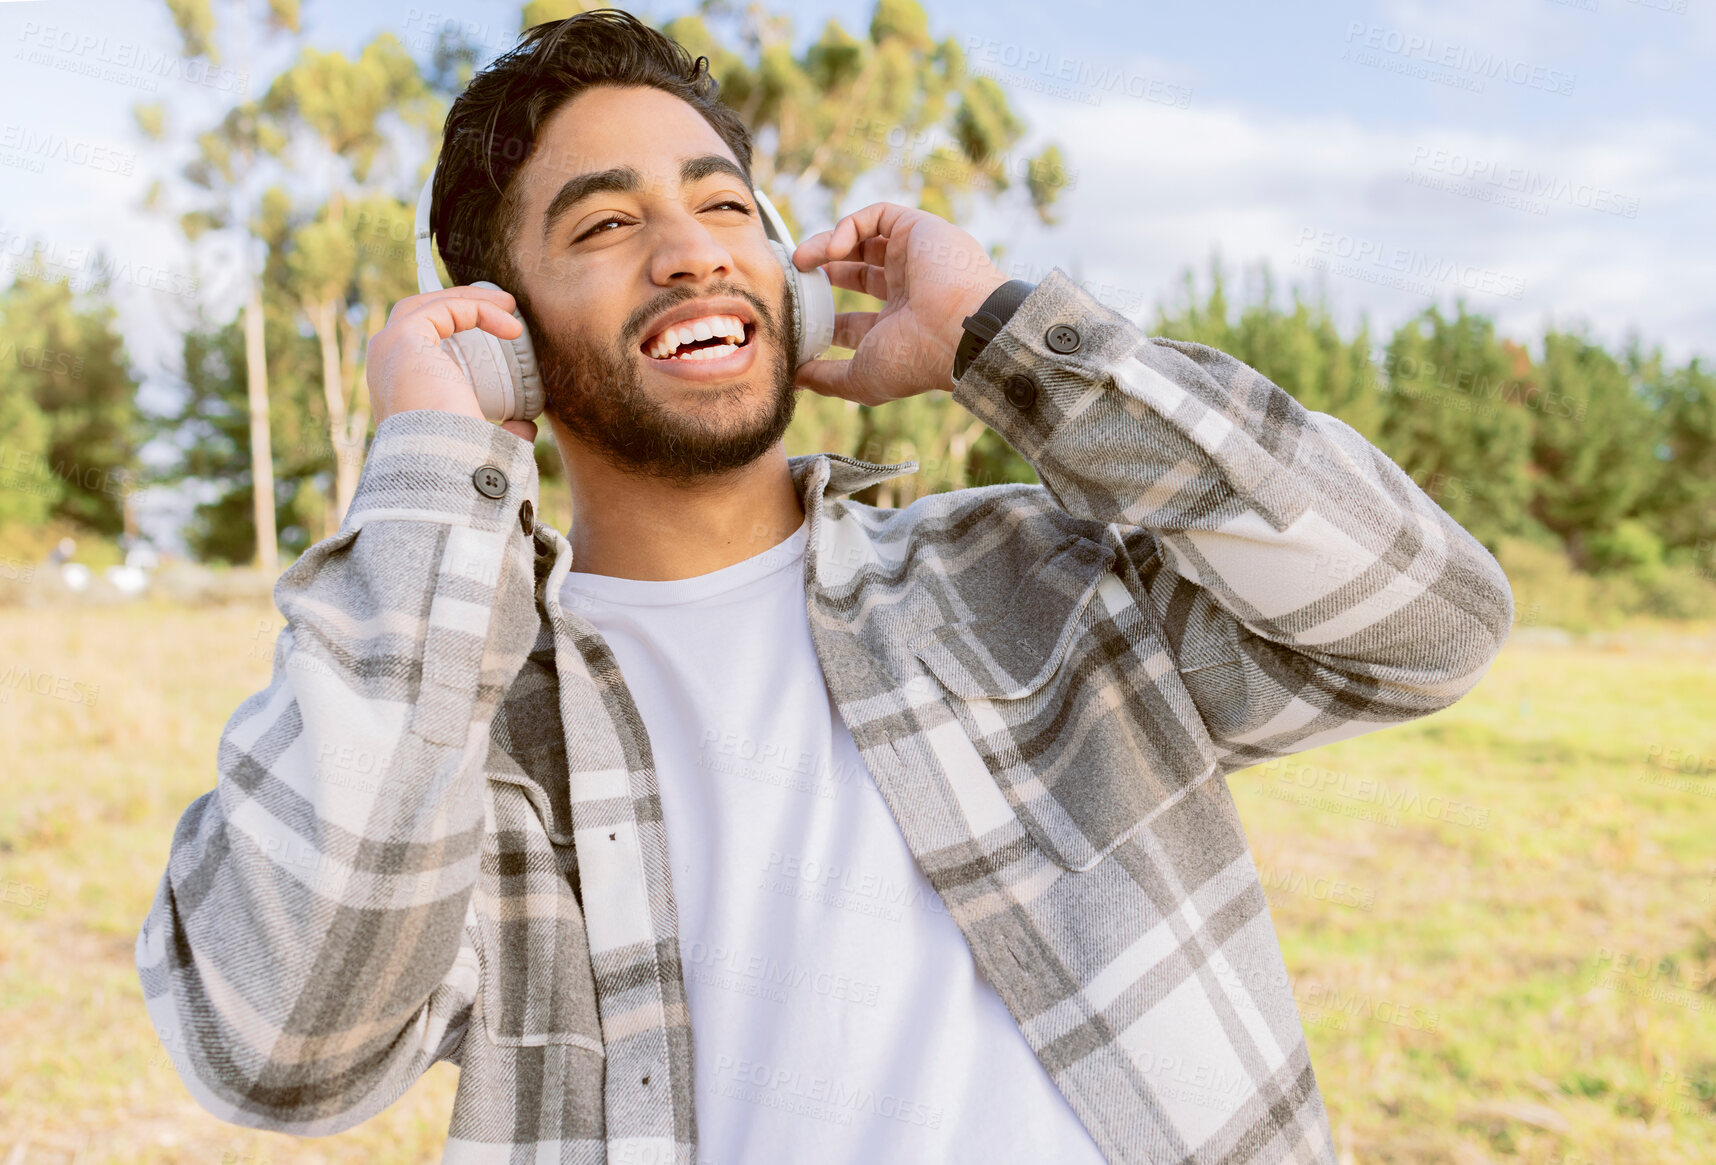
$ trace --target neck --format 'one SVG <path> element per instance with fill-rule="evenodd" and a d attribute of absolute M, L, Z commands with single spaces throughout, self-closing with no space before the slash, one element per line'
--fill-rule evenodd
<path fill-rule="evenodd" d="M 575 571 L 643 581 L 671 581 L 699 576 L 750 558 L 786 540 L 804 521 L 804 510 L 781 443 L 750 464 L 727 474 L 687 483 L 673 482 L 630 473 L 593 454 L 551 421 L 570 485 L 573 517 L 568 535 Z"/>

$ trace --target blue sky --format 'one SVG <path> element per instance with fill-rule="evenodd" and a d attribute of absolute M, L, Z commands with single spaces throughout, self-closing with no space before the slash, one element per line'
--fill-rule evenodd
<path fill-rule="evenodd" d="M 1001 80 L 1031 126 L 1030 144 L 1058 141 L 1074 176 L 1057 226 L 1045 229 L 1015 205 L 977 210 L 965 224 L 1028 278 L 1060 265 L 1114 307 L 1147 319 L 1189 265 L 1203 272 L 1218 251 L 1231 271 L 1267 259 L 1278 281 L 1323 296 L 1347 324 L 1364 315 L 1381 331 L 1460 294 L 1522 340 L 1554 322 L 1617 344 L 1634 333 L 1678 359 L 1716 350 L 1716 0 L 1342 0 L 1301 6 L 1224 0 L 1192 4 L 929 0 L 932 31 L 967 44 L 972 63 Z M 178 45 L 160 1 L 0 0 L 0 279 L 30 239 L 42 242 L 67 270 L 81 270 L 99 245 L 122 272 L 116 295 L 129 350 L 148 380 L 146 395 L 166 391 L 178 330 L 198 302 L 215 318 L 229 318 L 238 304 L 217 252 L 193 255 L 170 222 L 139 209 L 146 184 L 184 161 L 184 129 L 207 123 L 230 100 L 231 75 L 188 76 L 170 60 Z M 384 29 L 420 45 L 447 19 L 465 23 L 495 52 L 512 42 L 519 3 L 449 0 L 439 3 L 303 0 L 307 43 L 352 52 Z M 797 33 L 809 37 L 830 17 L 861 29 L 872 7 L 847 0 L 792 4 Z M 133 102 L 163 99 L 180 134 L 167 149 L 144 142 L 130 121 Z M 257 45 L 257 92 L 292 48 Z M 629 7 L 662 19 L 690 5 L 658 0 Z M 863 185 L 845 210 L 892 191 Z"/>

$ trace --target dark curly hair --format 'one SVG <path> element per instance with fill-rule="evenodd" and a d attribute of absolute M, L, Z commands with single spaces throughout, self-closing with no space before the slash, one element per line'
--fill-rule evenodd
<path fill-rule="evenodd" d="M 534 26 L 523 33 L 518 44 L 476 75 L 454 102 L 445 123 L 442 148 L 433 186 L 431 225 L 455 285 L 486 279 L 514 291 L 519 286 L 510 248 L 521 223 L 512 181 L 530 156 L 541 128 L 563 104 L 594 86 L 651 86 L 680 98 L 697 110 L 728 145 L 749 181 L 752 151 L 751 135 L 739 116 L 721 101 L 706 57 L 693 58 L 684 47 L 621 9 L 601 9 Z"/>

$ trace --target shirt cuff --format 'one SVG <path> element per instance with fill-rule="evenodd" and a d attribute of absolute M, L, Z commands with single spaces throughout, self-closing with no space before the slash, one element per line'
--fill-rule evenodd
<path fill-rule="evenodd" d="M 1138 325 L 1099 302 L 1057 267 L 1020 304 L 1004 328 L 987 344 L 954 385 L 953 398 L 999 434 L 1022 455 L 1033 462 L 1038 452 L 1050 441 L 1061 422 L 1081 411 L 1087 395 L 1101 390 L 1111 369 L 1148 339 Z"/>
<path fill-rule="evenodd" d="M 354 497 L 341 526 L 342 531 L 382 518 L 446 522 L 489 532 L 532 523 L 540 488 L 533 444 L 485 420 L 437 410 L 412 410 L 391 415 L 378 425 Z"/>

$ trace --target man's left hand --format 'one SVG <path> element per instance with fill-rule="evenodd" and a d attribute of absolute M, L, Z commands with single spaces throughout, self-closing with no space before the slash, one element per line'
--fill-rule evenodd
<path fill-rule="evenodd" d="M 792 258 L 801 271 L 824 265 L 834 286 L 862 292 L 885 301 L 881 311 L 837 313 L 833 344 L 855 350 L 851 360 L 813 360 L 797 370 L 796 384 L 821 394 L 873 405 L 952 386 L 952 362 L 963 331 L 962 321 L 1008 278 L 991 261 L 985 248 L 970 235 L 933 213 L 890 203 L 875 203 L 841 219 L 832 230 L 817 233 L 800 242 Z"/>

